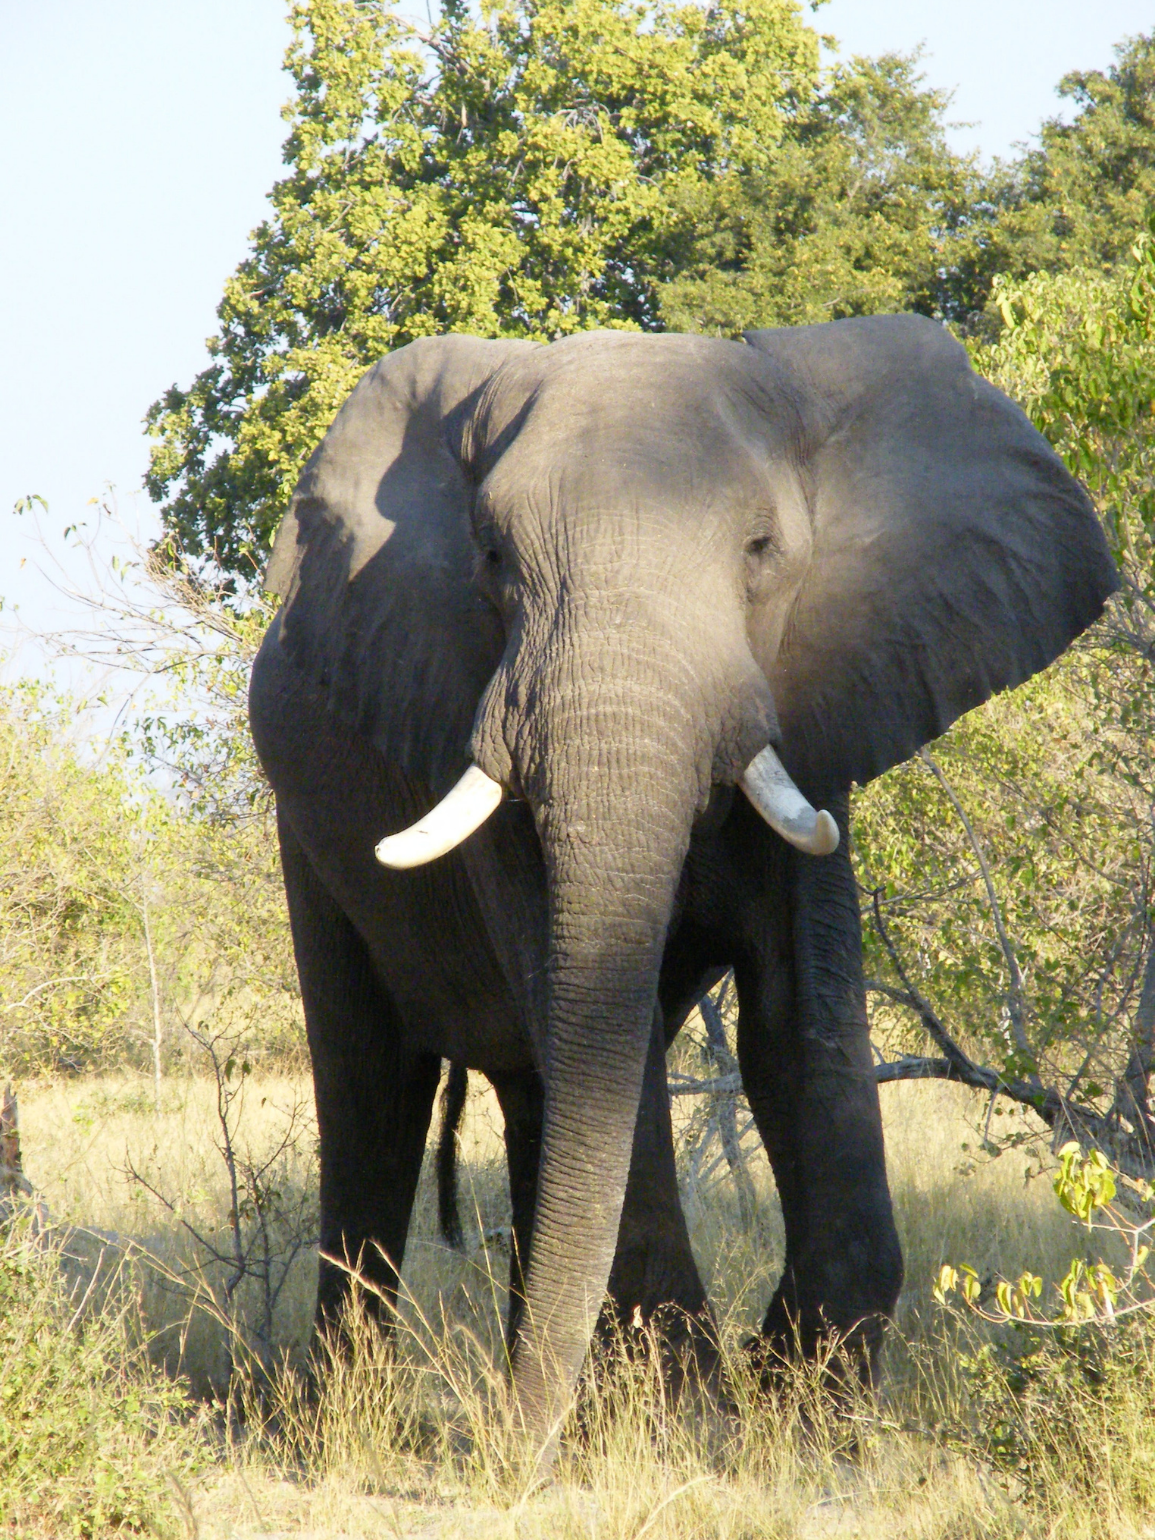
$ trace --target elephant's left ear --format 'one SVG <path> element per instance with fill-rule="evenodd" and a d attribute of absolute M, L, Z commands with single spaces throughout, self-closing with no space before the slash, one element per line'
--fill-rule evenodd
<path fill-rule="evenodd" d="M 1103 533 L 1088 497 L 1019 408 L 971 369 L 964 350 L 941 326 L 923 317 L 904 315 L 842 320 L 819 326 L 746 333 L 747 343 L 769 358 L 776 396 L 784 395 L 798 415 L 800 470 L 810 507 L 812 550 L 776 659 L 767 661 L 781 725 L 784 758 L 805 784 L 866 782 L 943 732 L 959 715 L 1043 668 L 1098 616 L 1119 582 Z"/>

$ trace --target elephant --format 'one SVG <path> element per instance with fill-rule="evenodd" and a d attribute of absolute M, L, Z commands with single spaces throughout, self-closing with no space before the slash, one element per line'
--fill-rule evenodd
<path fill-rule="evenodd" d="M 1091 501 L 1019 408 L 978 375 L 944 326 L 913 314 L 748 332 L 743 340 L 602 330 L 544 343 L 450 335 L 419 339 L 387 355 L 360 380 L 306 466 L 274 542 L 266 585 L 283 600 L 252 669 L 249 716 L 259 757 L 275 793 L 283 871 L 313 1070 L 320 1140 L 321 1242 L 318 1324 L 339 1321 L 354 1260 L 387 1300 L 395 1289 L 442 1060 L 480 1072 L 492 1083 L 504 1115 L 513 1227 L 509 1335 L 513 1404 L 547 1464 L 606 1297 L 621 1319 L 709 1318 L 679 1201 L 664 1062 L 668 1044 L 706 989 L 732 967 L 739 1001 L 738 1054 L 743 1084 L 782 1199 L 787 1256 L 761 1331 L 767 1351 L 814 1353 L 826 1333 L 856 1343 L 867 1377 L 903 1279 L 866 1018 L 857 891 L 848 849 L 849 791 L 910 756 L 972 707 L 1045 667 L 1100 614 L 1118 579 Z"/>

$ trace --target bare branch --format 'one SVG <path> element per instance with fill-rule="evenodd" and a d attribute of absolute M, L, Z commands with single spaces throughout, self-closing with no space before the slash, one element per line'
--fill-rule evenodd
<path fill-rule="evenodd" d="M 950 1079 L 1033 1109 L 1052 1132 L 1054 1144 L 1067 1137 L 1073 1138 L 1085 1149 L 1100 1149 L 1121 1172 L 1139 1181 L 1155 1177 L 1155 1150 L 1144 1126 L 1129 1134 L 1111 1112 L 1103 1115 L 1052 1088 L 1043 1088 L 1037 1080 L 1008 1079 L 986 1066 L 978 1065 L 962 1050 L 925 997 L 911 981 L 882 917 L 878 889 L 872 894 L 875 924 L 906 993 L 875 983 L 867 986 L 915 1013 L 934 1042 L 944 1051 L 945 1059 L 910 1056 L 875 1066 L 877 1083 L 911 1079 L 934 1078 Z"/>
<path fill-rule="evenodd" d="M 947 1059 L 904 1055 L 896 1060 L 882 1062 L 875 1066 L 875 1080 L 879 1084 L 925 1079 L 939 1079 L 952 1080 L 964 1083 L 955 1067 Z"/>
<path fill-rule="evenodd" d="M 31 989 L 21 1000 L 0 1005 L 0 1012 L 6 1013 L 23 1008 L 37 995 L 47 989 L 73 982 L 84 982 L 93 983 L 116 976 L 110 972 L 102 972 L 57 977 L 42 982 Z"/>
<path fill-rule="evenodd" d="M 740 1073 L 735 1072 L 706 1079 L 674 1074 L 669 1075 L 669 1093 L 674 1096 L 691 1095 L 732 1095 L 742 1091 L 742 1083 Z"/>
<path fill-rule="evenodd" d="M 745 1229 L 753 1224 L 757 1210 L 756 1196 L 740 1145 L 736 1119 L 736 1099 L 741 1080 L 736 1061 L 729 1050 L 721 1011 L 715 1000 L 707 993 L 699 1003 L 699 1010 L 706 1029 L 708 1047 L 712 1058 L 722 1073 L 717 1079 L 736 1077 L 740 1083 L 733 1091 L 720 1092 L 715 1079 L 713 1092 L 719 1096 L 718 1123 L 723 1152 L 738 1192 L 740 1218 Z M 728 986 L 728 982 L 722 989 L 723 996 Z"/>

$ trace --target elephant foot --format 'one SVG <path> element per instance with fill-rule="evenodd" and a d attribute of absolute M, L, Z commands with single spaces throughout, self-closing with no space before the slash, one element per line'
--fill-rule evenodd
<path fill-rule="evenodd" d="M 878 1356 L 887 1317 L 877 1310 L 843 1326 L 831 1321 L 824 1307 L 792 1304 L 779 1293 L 772 1302 L 759 1334 L 743 1342 L 743 1353 L 749 1369 L 765 1392 L 777 1395 L 798 1382 L 799 1366 L 811 1365 L 817 1376 L 816 1386 L 838 1401 L 852 1397 L 856 1390 L 870 1390 L 876 1382 Z"/>
<path fill-rule="evenodd" d="M 604 1305 L 594 1334 L 594 1349 L 599 1370 L 603 1374 L 617 1363 L 639 1364 L 650 1358 L 659 1368 L 666 1393 L 678 1399 L 686 1391 L 716 1391 L 722 1388 L 721 1356 L 715 1322 L 705 1299 L 692 1308 L 677 1300 L 627 1304 L 611 1297 Z"/>

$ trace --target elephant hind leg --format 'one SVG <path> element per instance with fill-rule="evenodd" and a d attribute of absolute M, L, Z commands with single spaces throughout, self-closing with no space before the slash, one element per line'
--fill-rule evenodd
<path fill-rule="evenodd" d="M 509 1300 L 506 1327 L 507 1350 L 512 1353 L 525 1305 L 525 1274 L 532 1235 L 544 1113 L 544 1094 L 541 1080 L 535 1069 L 528 1068 L 491 1079 L 503 1116 L 511 1205 Z"/>
<path fill-rule="evenodd" d="M 692 1363 L 701 1378 L 714 1375 L 718 1358 L 714 1322 L 692 1250 L 678 1187 L 665 1062 L 665 1021 L 660 1011 L 656 1015 L 649 1048 L 615 1255 L 608 1285 L 608 1297 L 598 1322 L 598 1335 L 603 1342 L 621 1338 L 629 1347 L 643 1328 L 658 1335 L 676 1380 Z"/>
<path fill-rule="evenodd" d="M 325 889 L 283 815 L 278 818 L 282 861 L 312 1064 L 320 1142 L 320 1268 L 317 1307 L 317 1327 L 336 1325 L 350 1294 L 350 1266 L 371 1284 L 364 1297 L 368 1313 L 389 1324 L 440 1071 L 440 1057 L 410 1049 L 397 1009 L 375 976 L 366 946 L 350 920 Z"/>

